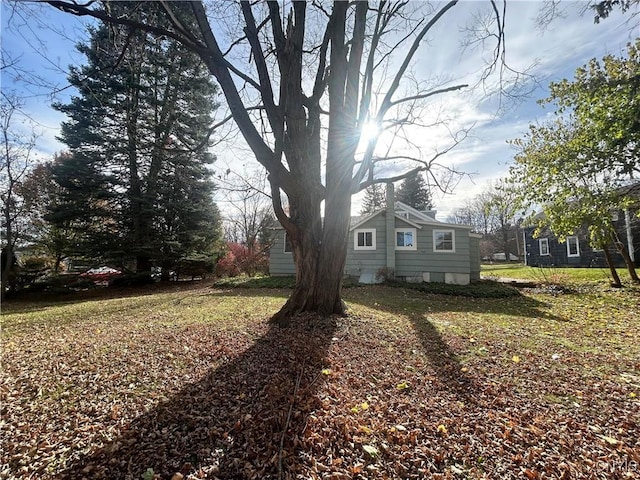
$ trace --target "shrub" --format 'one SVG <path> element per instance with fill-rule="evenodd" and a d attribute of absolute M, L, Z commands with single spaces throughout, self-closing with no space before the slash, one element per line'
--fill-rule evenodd
<path fill-rule="evenodd" d="M 222 277 L 224 276 L 233 277 L 243 274 L 253 276 L 260 273 L 264 274 L 268 273 L 268 253 L 261 245 L 257 244 L 251 250 L 245 245 L 233 242 L 228 242 L 226 255 L 218 261 L 215 271 L 217 276 Z"/>

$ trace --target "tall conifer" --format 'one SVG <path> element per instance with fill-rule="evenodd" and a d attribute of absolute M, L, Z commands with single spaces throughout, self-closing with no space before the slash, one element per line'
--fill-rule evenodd
<path fill-rule="evenodd" d="M 199 57 L 175 41 L 118 26 L 102 26 L 92 30 L 89 43 L 77 47 L 87 58 L 86 65 L 71 68 L 69 82 L 80 91 L 68 104 L 60 104 L 55 107 L 69 116 L 69 120 L 63 123 L 60 139 L 69 147 L 71 155 L 54 169 L 54 177 L 63 190 L 63 200 L 52 216 L 53 221 L 71 221 L 83 234 L 82 250 L 90 257 L 135 262 L 136 272 L 148 272 L 153 264 L 170 268 L 171 263 L 191 254 L 210 252 L 220 234 L 219 216 L 212 198 L 213 187 L 208 166 L 215 160 L 209 151 L 209 136 L 217 89 Z M 110 6 L 123 16 L 149 21 L 161 21 L 156 2 L 115 2 Z M 183 22 L 191 21 L 185 11 Z"/>
<path fill-rule="evenodd" d="M 396 192 L 396 200 L 400 201 L 420 211 L 428 210 L 432 209 L 432 203 L 430 190 L 428 185 L 424 179 L 423 174 L 419 172 L 403 180 Z"/>
<path fill-rule="evenodd" d="M 370 214 L 385 207 L 386 203 L 386 196 L 384 184 L 373 184 L 365 189 L 365 195 L 360 213 L 362 215 Z"/>

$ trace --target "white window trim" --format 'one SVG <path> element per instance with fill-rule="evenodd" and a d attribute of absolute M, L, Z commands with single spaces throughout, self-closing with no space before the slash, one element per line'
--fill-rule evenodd
<path fill-rule="evenodd" d="M 455 253 L 456 249 L 456 241 L 455 230 L 433 229 L 433 249 L 434 253 Z M 451 233 L 452 239 L 452 250 L 445 250 L 437 249 L 437 241 L 436 236 L 441 233 Z"/>
<path fill-rule="evenodd" d="M 539 241 L 539 252 L 540 256 L 548 256 L 550 255 L 549 242 L 547 237 L 538 239 Z M 541 253 L 543 252 L 542 245 L 546 243 L 546 253 Z"/>
<path fill-rule="evenodd" d="M 417 232 L 416 228 L 396 228 L 395 231 L 394 240 L 395 246 L 395 250 L 417 250 Z M 413 246 L 397 246 L 397 234 L 401 232 L 405 233 L 407 232 L 411 232 L 413 237 Z"/>
<path fill-rule="evenodd" d="M 376 250 L 376 229 L 355 229 L 354 232 L 354 250 L 359 251 L 371 251 Z M 372 233 L 372 246 L 362 246 L 358 245 L 358 233 Z"/>
<path fill-rule="evenodd" d="M 290 254 L 292 253 L 292 250 L 287 250 L 287 233 L 285 230 L 284 234 L 284 238 L 283 253 Z"/>
<path fill-rule="evenodd" d="M 570 236 L 566 238 L 567 252 L 567 256 L 570 257 L 580 257 L 580 249 L 579 240 L 577 236 Z M 573 254 L 570 253 L 570 240 L 573 240 L 571 239 L 575 239 L 575 241 L 577 253 Z"/>

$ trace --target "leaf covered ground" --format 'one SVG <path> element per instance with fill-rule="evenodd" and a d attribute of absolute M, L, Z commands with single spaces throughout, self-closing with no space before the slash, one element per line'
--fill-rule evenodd
<path fill-rule="evenodd" d="M 327 320 L 302 316 L 288 330 L 268 325 L 267 320 L 283 303 L 288 290 L 213 288 L 202 283 L 178 288 L 134 292 L 126 296 L 79 295 L 62 301 L 18 302 L 3 305 L 0 441 L 2 445 L 0 478 L 218 479 L 399 479 L 428 478 L 623 479 L 640 477 L 640 346 L 636 338 L 640 321 L 640 293 L 637 289 L 603 290 L 557 295 L 525 293 L 516 297 L 487 299 L 438 295 L 396 287 L 372 286 L 345 290 L 351 316 Z"/>

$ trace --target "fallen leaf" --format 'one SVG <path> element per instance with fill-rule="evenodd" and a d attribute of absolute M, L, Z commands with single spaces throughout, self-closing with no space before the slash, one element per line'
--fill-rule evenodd
<path fill-rule="evenodd" d="M 612 446 L 616 446 L 621 443 L 616 439 L 610 436 L 602 435 L 598 436 L 608 444 Z"/>
<path fill-rule="evenodd" d="M 379 455 L 379 452 L 377 448 L 371 445 L 363 445 L 362 448 L 370 457 L 375 458 Z"/>

